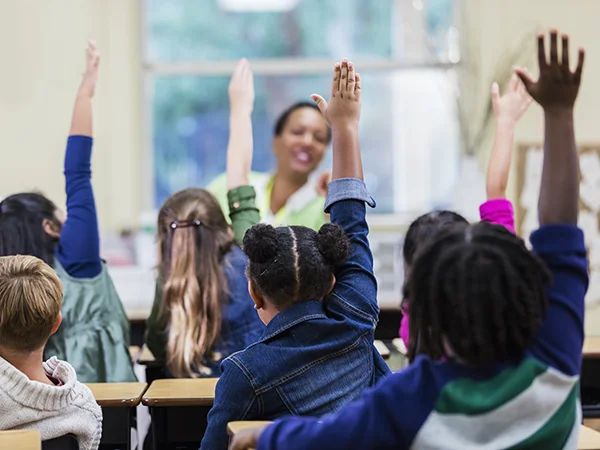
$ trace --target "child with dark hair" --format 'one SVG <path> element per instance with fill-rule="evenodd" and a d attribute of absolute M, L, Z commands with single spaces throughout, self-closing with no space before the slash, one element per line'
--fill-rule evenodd
<path fill-rule="evenodd" d="M 67 200 L 67 215 L 40 193 L 22 193 L 11 195 L 0 202 L 0 256 L 21 254 L 36 256 L 55 269 L 64 287 L 64 300 L 62 306 L 62 326 L 50 338 L 45 349 L 46 359 L 55 356 L 70 363 L 76 371 L 81 382 L 127 382 L 136 380 L 129 352 L 129 322 L 119 296 L 100 254 L 100 241 L 96 208 L 91 180 L 92 130 L 92 102 L 97 84 L 100 56 L 95 43 L 90 41 L 87 48 L 86 70 L 76 97 L 64 163 Z"/>
<path fill-rule="evenodd" d="M 579 193 L 579 164 L 574 135 L 573 108 L 580 84 L 584 50 L 579 51 L 579 63 L 574 73 L 569 68 L 568 37 L 562 36 L 562 63 L 558 58 L 557 32 L 553 30 L 551 34 L 550 61 L 546 61 L 543 34 L 539 38 L 540 79 L 535 83 L 523 70 L 517 70 L 529 93 L 543 107 L 545 119 L 544 159 L 539 204 L 540 228 L 531 235 L 532 251 L 528 250 L 523 241 L 501 226 L 485 223 L 472 225 L 460 224 L 443 229 L 418 253 L 409 278 L 408 291 L 411 308 L 411 333 L 426 329 L 431 331 L 420 335 L 415 361 L 405 370 L 387 378 L 357 401 L 337 413 L 321 418 L 285 418 L 265 428 L 255 428 L 236 435 L 232 450 L 309 449 L 357 448 L 362 450 L 422 448 L 464 449 L 469 448 L 576 449 L 581 421 L 578 388 L 584 333 L 584 298 L 588 284 L 588 267 L 583 232 L 577 228 Z M 447 361 L 435 360 L 442 351 Z"/>
<path fill-rule="evenodd" d="M 274 227 L 262 224 L 252 227 L 246 234 L 242 245 L 249 259 L 247 271 L 250 292 L 260 317 L 268 327 L 258 342 L 224 360 L 221 367 L 222 373 L 216 388 L 214 405 L 209 414 L 208 426 L 200 448 L 214 450 L 228 448 L 227 423 L 235 420 L 272 419 L 285 415 L 322 415 L 338 411 L 387 374 L 389 370 L 373 344 L 375 327 L 378 321 L 377 286 L 373 271 L 373 260 L 367 237 L 368 229 L 365 218 L 365 203 L 375 206 L 364 185 L 357 132 L 361 101 L 361 84 L 352 64 L 346 60 L 335 66 L 332 97 L 329 106 L 322 97 L 314 96 L 321 111 L 332 128 L 334 161 L 333 175 L 334 181 L 330 184 L 326 209 L 331 213 L 332 224 L 323 225 L 318 232 L 306 227 Z"/>
<path fill-rule="evenodd" d="M 510 79 L 507 92 L 500 96 L 498 83 L 493 83 L 492 88 L 492 99 L 493 107 L 496 118 L 496 132 L 494 144 L 489 161 L 486 182 L 487 201 L 480 206 L 480 213 L 481 221 L 503 225 L 510 231 L 514 233 L 514 212 L 511 202 L 506 199 L 506 191 L 511 162 L 515 125 L 526 111 L 532 100 L 515 72 Z M 449 211 L 434 211 L 421 216 L 411 223 L 405 237 L 403 248 L 403 254 L 405 274 L 407 280 L 418 250 L 428 243 L 443 228 L 457 224 L 468 224 L 467 220 L 459 214 Z M 409 346 L 409 307 L 408 302 L 404 300 L 402 306 L 403 314 L 399 334 L 408 350 Z M 413 359 L 414 355 L 409 353 L 409 359 Z"/>

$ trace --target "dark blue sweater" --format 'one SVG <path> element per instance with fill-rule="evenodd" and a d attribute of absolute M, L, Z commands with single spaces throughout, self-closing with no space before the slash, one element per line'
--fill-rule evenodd
<path fill-rule="evenodd" d="M 55 251 L 57 259 L 69 275 L 78 278 L 91 278 L 96 276 L 102 271 L 102 262 L 100 256 L 100 245 L 98 223 L 93 191 L 91 183 L 91 158 L 93 138 L 85 136 L 70 136 L 68 139 L 64 164 L 64 171 L 66 182 L 67 208 L 67 217 L 62 229 L 59 243 Z"/>
<path fill-rule="evenodd" d="M 553 281 L 548 290 L 549 305 L 545 319 L 521 361 L 499 362 L 493 367 L 477 370 L 453 361 L 434 361 L 424 356 L 418 357 L 413 364 L 403 371 L 385 379 L 361 398 L 339 412 L 319 419 L 302 417 L 281 419 L 263 431 L 256 450 L 344 449 L 353 448 L 364 450 L 375 449 L 441 448 L 451 449 L 478 448 L 576 448 L 582 412 L 578 400 L 578 383 L 584 334 L 584 298 L 588 283 L 586 248 L 582 231 L 573 226 L 553 225 L 540 228 L 531 237 L 532 248 L 545 262 L 553 275 Z"/>

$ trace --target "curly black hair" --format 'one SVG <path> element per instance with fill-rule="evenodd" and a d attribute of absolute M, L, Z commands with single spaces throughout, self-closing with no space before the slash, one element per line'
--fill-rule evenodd
<path fill-rule="evenodd" d="M 528 250 L 522 240 L 501 226 L 487 223 L 479 223 L 474 225 L 458 224 L 443 228 L 421 249 L 417 252 L 407 284 L 407 293 L 410 304 L 410 326 L 409 355 L 425 354 L 436 360 L 450 352 L 463 363 L 475 367 L 484 367 L 496 361 L 504 361 L 520 357 L 529 345 L 543 319 L 547 306 L 547 287 L 551 280 L 551 275 L 544 262 L 534 253 Z"/>
<path fill-rule="evenodd" d="M 335 268 L 345 261 L 350 251 L 350 241 L 342 228 L 334 224 L 324 224 L 318 232 L 304 226 L 276 227 L 260 223 L 247 231 L 243 241 L 243 249 L 248 257 L 247 276 L 257 290 L 277 306 L 283 307 L 299 301 L 321 300 L 329 293 Z"/>

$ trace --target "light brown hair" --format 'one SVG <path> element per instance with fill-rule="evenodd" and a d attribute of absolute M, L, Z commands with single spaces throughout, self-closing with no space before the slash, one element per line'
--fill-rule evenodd
<path fill-rule="evenodd" d="M 0 342 L 3 346 L 12 350 L 27 352 L 33 351 L 43 347 L 51 334 L 62 306 L 63 292 L 62 285 L 54 270 L 40 259 L 32 256 L 17 255 L 0 257 Z"/>
<path fill-rule="evenodd" d="M 233 235 L 217 200 L 207 190 L 191 188 L 176 193 L 166 200 L 159 213 L 158 230 L 161 261 L 159 283 L 162 283 L 161 321 L 165 328 L 167 343 L 167 366 L 175 377 L 194 377 L 203 370 L 202 358 L 219 359 L 212 352 L 221 330 L 221 305 L 228 297 L 228 286 L 223 267 L 224 257 L 231 249 L 233 242 Z"/>

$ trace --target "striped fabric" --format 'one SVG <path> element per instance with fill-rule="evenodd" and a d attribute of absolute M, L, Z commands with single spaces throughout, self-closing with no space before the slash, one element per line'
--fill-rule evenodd
<path fill-rule="evenodd" d="M 481 381 L 465 378 L 450 382 L 442 390 L 435 407 L 419 431 L 413 443 L 413 448 L 428 449 L 439 449 L 452 442 L 453 448 L 502 449 L 535 448 L 568 448 L 567 444 L 572 438 L 576 441 L 581 419 L 578 395 L 578 376 L 568 376 L 532 358 L 526 358 L 519 366 L 507 368 L 491 379 Z"/>

